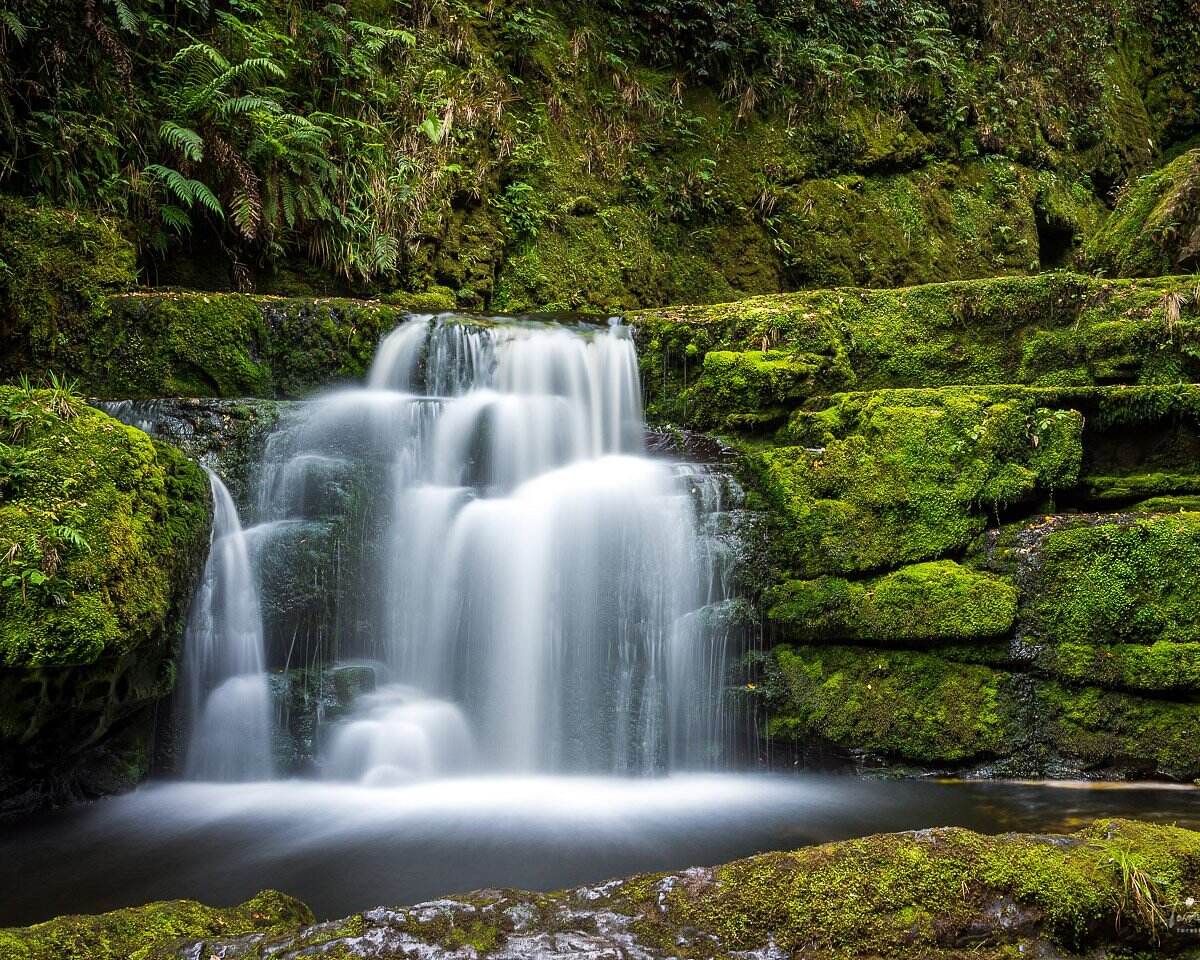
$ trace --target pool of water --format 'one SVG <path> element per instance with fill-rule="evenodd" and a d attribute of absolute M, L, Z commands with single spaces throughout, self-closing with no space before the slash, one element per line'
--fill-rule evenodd
<path fill-rule="evenodd" d="M 378 904 L 401 904 L 484 887 L 559 888 L 637 872 L 721 862 L 758 852 L 888 831 L 957 824 L 985 832 L 1070 830 L 1098 816 L 1127 816 L 1200 828 L 1200 790 L 1150 785 L 1103 785 L 991 782 L 872 781 L 836 776 L 727 774 L 635 779 L 578 777 L 458 778 L 387 788 L 299 781 L 240 784 L 160 783 L 148 785 L 131 794 L 21 822 L 0 830 L 0 926 L 29 924 L 62 913 L 96 912 L 158 899 L 193 897 L 217 905 L 233 904 L 268 886 L 299 896 L 326 919 Z"/>

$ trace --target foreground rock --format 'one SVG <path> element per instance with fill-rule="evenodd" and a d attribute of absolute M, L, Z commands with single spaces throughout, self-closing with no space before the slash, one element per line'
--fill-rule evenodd
<path fill-rule="evenodd" d="M 312 912 L 297 900 L 275 891 L 264 891 L 241 905 L 226 909 L 213 908 L 189 900 L 164 901 L 99 915 L 66 916 L 26 928 L 0 930 L 0 956 L 10 960 L 142 960 L 184 941 L 194 942 L 198 937 L 225 937 L 246 935 L 277 936 L 296 930 L 312 922 Z"/>
<path fill-rule="evenodd" d="M 19 960 L 62 960 L 117 956 L 118 944 L 138 958 L 293 958 L 304 957 L 442 960 L 568 958 L 821 958 L 936 958 L 1194 956 L 1200 942 L 1200 833 L 1130 821 L 1100 821 L 1070 836 L 984 836 L 956 828 L 877 836 L 750 858 L 719 867 L 641 876 L 547 894 L 512 891 L 482 891 L 397 909 L 380 907 L 337 921 L 305 926 L 304 911 L 275 894 L 264 894 L 235 911 L 206 911 L 197 905 L 163 904 L 91 918 L 68 917 L 22 930 L 0 931 L 0 947 Z M 175 924 L 159 934 L 147 933 L 160 915 L 197 917 L 190 939 Z M 229 925 L 219 933 L 213 928 L 217 917 Z"/>

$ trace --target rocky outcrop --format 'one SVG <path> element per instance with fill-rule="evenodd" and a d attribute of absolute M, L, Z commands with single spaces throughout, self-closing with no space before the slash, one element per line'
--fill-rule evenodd
<path fill-rule="evenodd" d="M 111 792 L 135 784 L 150 768 L 157 704 L 175 685 L 175 659 L 190 596 L 207 548 L 209 498 L 206 477 L 185 455 L 89 407 L 63 387 L 45 391 L 0 387 L 0 682 L 0 815 Z"/>
<path fill-rule="evenodd" d="M 343 919 L 304 926 L 304 910 L 277 894 L 265 894 L 233 911 L 210 911 L 190 903 L 162 904 L 90 918 L 65 918 L 22 930 L 0 931 L 0 943 L 18 960 L 78 960 L 131 955 L 148 959 L 218 957 L 228 960 L 321 958 L 388 960 L 568 960 L 669 957 L 846 960 L 882 957 L 915 960 L 1015 957 L 1193 956 L 1200 941 L 1200 834 L 1176 828 L 1114 820 L 1100 821 L 1068 836 L 984 836 L 953 828 L 875 836 L 754 857 L 721 866 L 645 875 L 546 894 L 493 890 L 449 897 L 405 908 L 375 908 Z M 182 915 L 188 920 L 158 927 L 149 921 Z M 87 938 L 105 948 L 88 952 Z"/>
<path fill-rule="evenodd" d="M 1089 266 L 1105 274 L 1116 276 L 1152 276 L 1161 274 L 1193 272 L 1200 267 L 1200 149 L 1193 149 L 1183 153 L 1164 166 L 1129 183 L 1114 212 L 1088 241 L 1083 254 Z"/>
<path fill-rule="evenodd" d="M 1200 515 L 1200 388 L 1188 345 L 1200 325 L 1200 301 L 1185 278 L 1122 283 L 1049 275 L 888 291 L 823 291 L 634 314 L 653 416 L 717 433 L 739 456 L 750 506 L 762 510 L 762 565 L 755 585 L 772 654 L 750 664 L 746 684 L 765 703 L 774 758 L 1007 775 L 1197 778 L 1200 760 L 1192 732 L 1200 722 L 1200 675 L 1197 670 Z"/>

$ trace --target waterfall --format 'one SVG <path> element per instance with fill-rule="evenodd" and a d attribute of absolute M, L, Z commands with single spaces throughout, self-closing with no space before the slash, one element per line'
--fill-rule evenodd
<path fill-rule="evenodd" d="M 239 781 L 270 778 L 272 772 L 269 692 L 264 667 L 262 618 L 247 538 L 229 492 L 216 473 L 208 471 L 214 507 L 212 540 L 200 587 L 193 603 L 184 642 L 183 689 L 187 727 L 190 733 L 184 772 L 189 779 Z"/>
<path fill-rule="evenodd" d="M 629 327 L 520 323 L 419 316 L 384 337 L 364 385 L 336 390 L 289 408 L 265 446 L 253 508 L 257 525 L 241 534 L 233 507 L 214 477 L 220 529 L 189 641 L 189 675 L 206 691 L 188 772 L 223 777 L 262 775 L 249 756 L 266 713 L 261 650 L 274 668 L 311 670 L 350 660 L 375 663 L 376 687 L 321 733 L 320 771 L 330 779 L 383 784 L 463 772 L 580 772 L 647 773 L 718 766 L 727 760 L 730 730 L 724 693 L 727 631 L 720 612 L 728 596 L 729 555 L 714 527 L 723 481 L 702 467 L 647 455 L 636 352 Z M 236 725 L 245 730 L 234 745 L 224 733 Z M 252 586 L 261 584 L 262 619 Z"/>

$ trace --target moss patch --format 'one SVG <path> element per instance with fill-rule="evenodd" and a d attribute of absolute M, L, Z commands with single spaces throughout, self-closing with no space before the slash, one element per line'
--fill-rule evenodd
<path fill-rule="evenodd" d="M 216 909 L 190 900 L 164 901 L 98 915 L 63 916 L 31 927 L 0 929 L 0 951 L 7 960 L 146 960 L 167 955 L 171 948 L 204 939 L 255 934 L 263 938 L 287 934 L 313 922 L 312 913 L 303 903 L 276 891 L 264 891 L 237 907 Z"/>
<path fill-rule="evenodd" d="M 838 398 L 823 411 L 794 417 L 789 430 L 804 446 L 775 447 L 751 453 L 748 462 L 774 512 L 773 547 L 781 563 L 804 575 L 866 571 L 935 558 L 962 547 L 983 529 L 988 513 L 1074 484 L 1080 463 L 1082 419 L 1076 412 L 1041 408 L 1032 399 L 998 400 L 964 391 L 882 392 Z"/>
<path fill-rule="evenodd" d="M 193 582 L 203 561 L 208 529 L 208 484 L 201 470 L 177 451 L 87 406 L 66 391 L 0 387 L 0 666 L 0 813 L 125 788 L 147 774 L 154 728 L 151 706 L 173 688 L 175 655 Z"/>
<path fill-rule="evenodd" d="M 813 642 L 825 640 L 851 640 L 883 645 L 996 638 L 1009 633 L 1016 619 L 1017 589 L 1003 578 L 967 569 L 952 561 L 945 560 L 905 566 L 898 571 L 862 582 L 827 577 L 808 581 L 788 581 L 773 592 L 768 615 L 791 638 Z"/>
<path fill-rule="evenodd" d="M 1193 149 L 1183 153 L 1161 168 L 1145 175 L 1130 184 L 1111 216 L 1090 239 L 1084 250 L 1084 258 L 1092 268 L 1113 276 L 1150 276 L 1195 271 L 1200 265 L 1200 149 Z"/>
<path fill-rule="evenodd" d="M 816 739 L 848 751 L 859 750 L 921 763 L 958 763 L 1011 753 L 1021 734 L 1021 717 L 1016 692 L 1007 675 L 984 666 L 956 663 L 932 654 L 903 651 L 881 651 L 852 647 L 779 647 L 773 652 L 774 671 L 767 686 L 775 706 L 766 729 L 770 735 L 789 740 Z"/>

